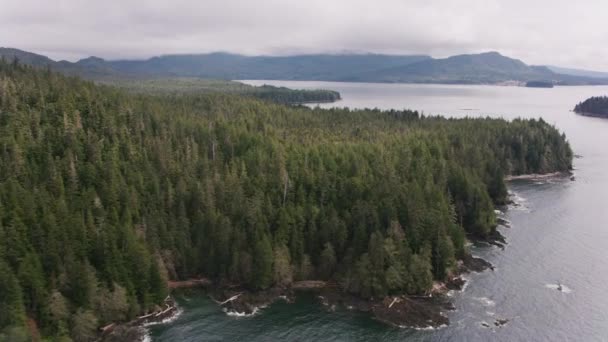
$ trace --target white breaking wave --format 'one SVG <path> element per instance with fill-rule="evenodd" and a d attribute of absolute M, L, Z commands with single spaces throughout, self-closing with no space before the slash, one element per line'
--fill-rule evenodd
<path fill-rule="evenodd" d="M 235 317 L 251 317 L 255 315 L 260 312 L 260 309 L 262 309 L 266 307 L 267 306 L 261 306 L 259 307 L 254 307 L 254 308 L 251 313 L 240 312 L 236 311 L 230 311 L 226 309 L 223 309 L 223 310 L 228 316 Z"/>
<path fill-rule="evenodd" d="M 517 193 L 513 191 L 509 191 L 509 196 L 512 202 L 512 203 L 508 205 L 508 209 L 511 210 L 520 210 L 529 212 L 530 210 L 527 206 L 526 204 L 528 200 L 521 196 Z"/>
<path fill-rule="evenodd" d="M 545 284 L 545 288 L 546 287 L 550 289 L 557 290 L 564 293 L 570 293 L 573 291 L 565 285 L 561 284 L 562 285 L 556 284 Z M 561 285 L 561 291 L 559 288 Z"/>
<path fill-rule="evenodd" d="M 447 293 L 448 296 L 451 297 L 456 293 L 461 293 L 465 292 L 465 291 L 468 286 L 470 282 L 470 278 L 466 277 L 465 275 L 461 275 L 460 278 L 465 282 L 460 290 L 449 290 Z"/>
<path fill-rule="evenodd" d="M 403 325 L 399 325 L 398 327 L 404 329 L 412 329 L 420 331 L 432 331 L 442 329 L 447 327 L 449 325 L 445 324 L 442 324 L 442 325 L 435 327 L 431 326 L 423 327 L 412 327 Z"/>
<path fill-rule="evenodd" d="M 150 337 L 149 330 L 147 329 L 145 329 L 145 332 L 143 337 L 141 341 L 142 342 L 152 342 L 151 335 Z"/>
<path fill-rule="evenodd" d="M 486 297 L 473 297 L 473 299 L 479 302 L 483 305 L 488 307 L 492 307 L 495 306 L 496 303 L 492 300 Z"/>
<path fill-rule="evenodd" d="M 183 312 L 182 308 L 177 307 L 177 309 L 174 313 L 174 314 L 160 321 L 146 322 L 141 325 L 144 330 L 144 333 L 141 342 L 152 342 L 149 329 L 147 327 L 155 325 L 164 324 L 170 323 L 173 322 L 179 318 Z"/>
<path fill-rule="evenodd" d="M 144 327 L 162 324 L 165 324 L 173 322 L 179 318 L 183 312 L 183 310 L 182 309 L 178 307 L 174 314 L 169 317 L 162 319 L 164 320 L 158 321 L 148 322 L 141 325 Z"/>

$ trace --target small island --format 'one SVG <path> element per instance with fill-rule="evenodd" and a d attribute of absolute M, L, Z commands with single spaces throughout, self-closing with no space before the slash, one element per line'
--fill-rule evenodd
<path fill-rule="evenodd" d="M 528 81 L 525 85 L 525 87 L 532 88 L 553 88 L 554 86 L 554 84 L 550 81 Z"/>
<path fill-rule="evenodd" d="M 600 96 L 596 97 L 592 97 L 580 103 L 575 106 L 574 111 L 579 114 L 587 116 L 599 117 L 608 118 L 608 96 Z"/>

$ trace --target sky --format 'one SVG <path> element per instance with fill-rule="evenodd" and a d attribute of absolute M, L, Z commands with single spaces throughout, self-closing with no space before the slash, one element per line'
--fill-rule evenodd
<path fill-rule="evenodd" d="M 456 54 L 496 51 L 508 56 L 521 59 L 528 64 L 542 64 L 608 71 L 608 26 L 605 19 L 608 8 L 608 0 L 296 0 L 107 0 L 101 1 L 79 0 L 0 0 L 0 46 L 13 47 L 46 55 L 56 60 L 64 59 L 72 61 L 93 55 L 107 59 L 141 59 L 164 54 L 201 53 L 220 51 L 254 55 L 283 55 L 325 53 L 427 54 L 437 58 Z"/>

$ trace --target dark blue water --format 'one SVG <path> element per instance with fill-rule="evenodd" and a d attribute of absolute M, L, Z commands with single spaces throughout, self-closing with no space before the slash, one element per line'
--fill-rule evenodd
<path fill-rule="evenodd" d="M 180 294 L 178 298 L 184 312 L 172 323 L 148 327 L 153 341 L 471 341 L 608 341 L 608 226 L 608 120 L 578 116 L 570 111 L 575 104 L 591 95 L 608 95 L 608 87 L 562 87 L 551 89 L 481 86 L 404 85 L 305 82 L 254 81 L 297 88 L 326 88 L 341 91 L 343 100 L 332 105 L 356 107 L 410 108 L 447 116 L 542 117 L 566 133 L 575 152 L 583 157 L 575 160 L 576 180 L 562 179 L 511 182 L 510 187 L 520 205 L 507 211 L 504 216 L 512 223 L 510 228 L 500 228 L 509 241 L 505 251 L 494 247 L 473 247 L 473 252 L 496 265 L 496 271 L 468 275 L 469 281 L 464 291 L 452 294 L 457 310 L 449 314 L 451 325 L 437 330 L 417 330 L 392 328 L 375 321 L 365 314 L 339 309 L 335 312 L 328 312 L 311 296 L 302 296 L 294 305 L 280 302 L 263 309 L 254 317 L 229 317 L 201 293 Z M 493 326 L 494 319 L 510 319 L 506 326 L 498 328 Z M 555 288 L 558 281 L 564 286 L 561 292 Z M 490 324 L 491 328 L 483 327 L 482 322 Z"/>

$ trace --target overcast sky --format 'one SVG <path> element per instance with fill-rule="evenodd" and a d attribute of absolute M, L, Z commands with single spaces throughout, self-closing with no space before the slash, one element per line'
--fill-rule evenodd
<path fill-rule="evenodd" d="M 398 54 L 429 54 L 436 57 L 493 50 L 521 59 L 530 64 L 550 64 L 608 71 L 608 0 L 296 0 L 98 0 L 0 0 L 0 46 L 14 47 L 47 55 L 52 58 L 74 60 L 92 55 L 108 59 L 127 58 L 143 58 L 161 54 L 224 51 L 247 54 L 284 55 L 306 53 L 368 52 Z"/>

